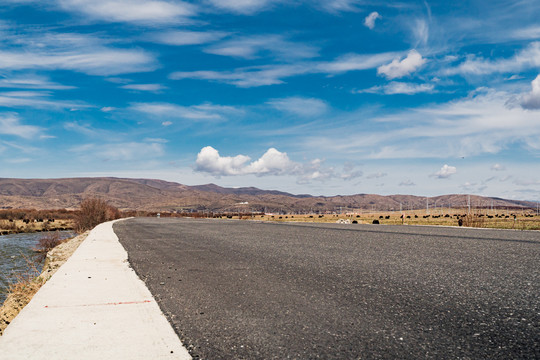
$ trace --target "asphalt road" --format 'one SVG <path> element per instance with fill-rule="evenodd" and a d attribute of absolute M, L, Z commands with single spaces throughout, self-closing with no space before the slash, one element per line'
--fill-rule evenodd
<path fill-rule="evenodd" d="M 128 253 L 131 265 L 145 282 L 194 358 L 215 359 L 421 359 L 540 359 L 540 232 L 533 232 L 402 226 L 278 224 L 243 221 L 138 218 L 115 224 L 114 229 Z"/>

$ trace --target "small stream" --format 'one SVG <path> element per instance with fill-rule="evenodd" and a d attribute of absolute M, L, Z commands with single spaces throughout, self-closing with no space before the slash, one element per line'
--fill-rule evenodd
<path fill-rule="evenodd" d="M 32 250 L 38 243 L 39 239 L 46 235 L 46 233 L 23 233 L 0 236 L 0 305 L 5 301 L 8 284 L 17 279 L 18 275 L 27 273 L 35 267 L 38 273 L 41 272 L 42 264 L 33 262 L 35 254 Z M 61 231 L 59 237 L 63 239 L 75 236 L 74 232 L 68 231 Z"/>

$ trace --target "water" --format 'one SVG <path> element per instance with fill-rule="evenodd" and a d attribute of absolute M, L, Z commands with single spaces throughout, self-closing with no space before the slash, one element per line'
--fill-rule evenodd
<path fill-rule="evenodd" d="M 17 275 L 21 275 L 26 273 L 34 267 L 39 272 L 41 272 L 42 264 L 34 262 L 35 254 L 32 250 L 38 243 L 39 240 L 48 233 L 29 233 L 27 234 L 17 234 L 0 236 L 0 306 L 6 298 L 6 293 L 8 285 L 16 279 Z M 66 231 L 59 232 L 61 238 L 63 239 L 75 236 L 74 232 Z"/>

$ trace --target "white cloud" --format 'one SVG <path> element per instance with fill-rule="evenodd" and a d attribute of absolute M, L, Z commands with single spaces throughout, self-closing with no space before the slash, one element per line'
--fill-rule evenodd
<path fill-rule="evenodd" d="M 378 179 L 387 176 L 387 173 L 379 172 L 376 173 L 368 174 L 367 179 Z"/>
<path fill-rule="evenodd" d="M 33 89 L 61 90 L 75 89 L 77 87 L 63 85 L 52 82 L 46 77 L 38 76 L 17 76 L 19 77 L 4 78 L 0 80 L 0 87 L 5 88 Z"/>
<path fill-rule="evenodd" d="M 242 110 L 233 107 L 210 104 L 207 103 L 198 105 L 184 106 L 168 103 L 136 103 L 131 105 L 130 109 L 160 118 L 181 118 L 193 120 L 222 120 L 229 114 L 241 114 Z"/>
<path fill-rule="evenodd" d="M 491 166 L 491 170 L 496 171 L 502 171 L 506 170 L 505 166 L 502 165 L 498 163 L 495 164 Z"/>
<path fill-rule="evenodd" d="M 313 74 L 320 73 L 334 75 L 354 71 L 371 69 L 381 65 L 395 57 L 396 53 L 386 53 L 366 55 L 350 54 L 338 58 L 333 61 L 323 62 L 301 62 L 294 64 L 272 65 L 239 68 L 232 71 L 209 71 L 175 72 L 171 73 L 169 77 L 174 80 L 189 79 L 194 79 L 209 80 L 227 83 L 240 87 L 252 87 L 282 84 L 286 78 L 308 74 Z"/>
<path fill-rule="evenodd" d="M 511 37 L 514 39 L 527 40 L 535 40 L 540 38 L 540 26 L 530 26 L 532 27 L 523 28 L 515 30 L 511 33 Z"/>
<path fill-rule="evenodd" d="M 536 68 L 540 67 L 540 42 L 533 42 L 512 57 L 504 59 L 491 60 L 480 58 L 473 56 L 468 56 L 467 60 L 456 67 L 445 70 L 444 73 L 448 75 L 453 75 L 460 74 L 465 75 L 469 74 L 474 75 L 486 75 L 494 73 L 505 73 L 518 72 L 524 70 Z"/>
<path fill-rule="evenodd" d="M 152 34 L 147 37 L 148 40 L 157 43 L 175 46 L 195 45 L 204 44 L 216 41 L 221 39 L 228 34 L 224 32 L 210 31 L 206 32 L 186 31 L 166 31 L 168 32 L 156 33 Z"/>
<path fill-rule="evenodd" d="M 524 109 L 535 110 L 540 109 L 540 74 L 531 82 L 532 88 L 530 93 L 523 96 L 521 100 L 521 105 Z"/>
<path fill-rule="evenodd" d="M 85 144 L 71 148 L 71 151 L 79 154 L 84 157 L 97 157 L 105 161 L 128 161 L 154 158 L 162 156 L 164 153 L 164 147 L 162 143 L 156 142 L 123 142 L 119 143 L 91 144 Z"/>
<path fill-rule="evenodd" d="M 364 21 L 364 25 L 370 29 L 374 29 L 376 20 L 382 18 L 382 17 L 377 11 L 370 13 L 365 19 Z"/>
<path fill-rule="evenodd" d="M 356 4 L 360 1 L 356 0 L 325 0 L 318 2 L 318 5 L 322 7 L 322 9 L 326 11 L 332 13 L 345 12 L 358 11 Z"/>
<path fill-rule="evenodd" d="M 310 58 L 318 56 L 318 49 L 314 46 L 297 43 L 286 40 L 283 36 L 277 35 L 253 35 L 255 36 L 242 37 L 225 41 L 205 49 L 205 52 L 218 55 L 236 57 L 246 59 L 253 59 L 264 55 L 267 53 L 281 59 L 297 59 Z"/>
<path fill-rule="evenodd" d="M 410 74 L 414 72 L 426 62 L 420 53 L 413 49 L 408 54 L 403 60 L 395 59 L 389 64 L 378 67 L 377 72 L 380 75 L 384 75 L 386 78 L 391 79 L 403 77 Z"/>
<path fill-rule="evenodd" d="M 235 13 L 248 15 L 265 10 L 272 5 L 272 3 L 277 1 L 267 0 L 208 0 L 212 5 L 220 9 L 228 11 Z"/>
<path fill-rule="evenodd" d="M 351 173 L 347 172 L 343 174 L 336 173 L 332 167 L 325 168 L 321 159 L 315 159 L 303 164 L 292 161 L 285 152 L 281 152 L 274 148 L 269 149 L 258 159 L 252 162 L 250 157 L 245 155 L 227 156 L 221 156 L 217 150 L 210 146 L 206 146 L 198 153 L 194 169 L 197 171 L 207 173 L 218 177 L 223 176 L 240 176 L 245 175 L 266 176 L 270 175 L 277 176 L 296 176 L 298 184 L 305 184 L 314 181 L 325 181 L 333 178 L 338 179 L 349 180 L 362 175 L 360 171 Z"/>
<path fill-rule="evenodd" d="M 0 93 L 0 106 L 16 108 L 23 108 L 28 107 L 41 109 L 50 108 L 62 108 L 75 109 L 84 107 L 88 107 L 85 104 L 67 101 L 62 101 L 50 99 L 51 95 L 49 92 L 37 91 L 12 91 L 8 92 L 4 92 Z"/>
<path fill-rule="evenodd" d="M 121 87 L 121 88 L 131 90 L 143 91 L 156 92 L 166 89 L 166 87 L 160 84 L 129 84 Z"/>
<path fill-rule="evenodd" d="M 311 117 L 318 116 L 322 115 L 328 111 L 328 104 L 322 100 L 314 98 L 292 97 L 288 97 L 290 98 L 274 99 L 267 103 L 278 110 L 302 117 Z"/>
<path fill-rule="evenodd" d="M 429 38 L 429 26 L 425 19 L 416 19 L 411 25 L 415 43 L 413 44 L 416 46 L 423 45 L 424 47 L 427 43 Z"/>
<path fill-rule="evenodd" d="M 440 179 L 444 179 L 448 178 L 452 175 L 456 173 L 457 171 L 456 167 L 445 164 L 438 172 L 434 173 L 434 176 Z"/>
<path fill-rule="evenodd" d="M 243 155 L 238 155 L 233 157 L 225 156 L 220 156 L 218 151 L 210 146 L 202 148 L 197 157 L 195 170 L 202 172 L 206 172 L 216 176 L 244 175 L 251 174 L 262 175 L 267 173 L 274 174 L 282 172 L 288 169 L 292 164 L 286 153 L 282 153 L 271 147 L 260 159 L 248 164 L 250 157 Z"/>
<path fill-rule="evenodd" d="M 400 94 L 413 95 L 419 93 L 429 93 L 433 92 L 434 88 L 434 84 L 419 84 L 399 82 L 394 82 L 394 81 L 382 86 L 375 86 L 364 90 L 356 91 L 359 93 L 381 93 L 389 95 Z"/>
<path fill-rule="evenodd" d="M 147 23 L 151 24 L 160 23 L 173 23 L 181 21 L 191 16 L 195 15 L 196 9 L 195 5 L 180 1 L 140 0 L 94 0 L 90 1 L 84 0 L 58 0 L 59 5 L 65 10 L 80 13 L 86 16 L 103 21 L 118 22 L 126 22 Z"/>
<path fill-rule="evenodd" d="M 435 158 L 444 159 L 451 157 L 467 157 L 485 154 L 496 154 L 510 146 L 520 148 L 523 152 L 539 153 L 540 124 L 537 112 L 526 110 L 519 106 L 509 107 L 507 103 L 512 94 L 506 92 L 487 89 L 480 89 L 466 97 L 445 103 L 428 105 L 415 108 L 408 108 L 390 115 L 373 115 L 367 118 L 370 122 L 385 124 L 378 130 L 367 130 L 363 127 L 351 125 L 349 121 L 347 127 L 324 127 L 324 135 L 317 134 L 312 136 L 304 134 L 305 147 L 316 148 L 321 152 L 346 153 L 373 159 Z M 352 119 L 366 116 L 359 112 L 348 116 Z"/>
<path fill-rule="evenodd" d="M 399 183 L 399 186 L 416 186 L 416 184 L 412 181 L 410 179 L 406 179 L 408 180 L 405 180 Z"/>
<path fill-rule="evenodd" d="M 11 114 L 0 114 L 0 134 L 17 136 L 26 139 L 30 139 L 34 138 L 39 135 L 42 131 L 42 129 L 36 126 L 26 125 L 22 125 L 18 116 Z"/>
<path fill-rule="evenodd" d="M 9 70 L 67 70 L 76 71 L 92 75 L 110 75 L 149 71 L 156 68 L 156 62 L 153 56 L 141 49 L 120 49 L 104 45 L 111 40 L 105 40 L 89 35 L 66 33 L 37 33 L 21 34 L 17 36 L 10 34 L 5 40 L 11 42 L 18 46 L 7 50 L 0 50 L 0 66 L 4 71 Z"/>

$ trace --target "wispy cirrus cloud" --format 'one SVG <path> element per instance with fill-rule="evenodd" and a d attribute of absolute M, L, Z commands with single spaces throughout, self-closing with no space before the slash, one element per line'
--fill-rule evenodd
<path fill-rule="evenodd" d="M 25 139 L 31 139 L 35 138 L 42 133 L 43 130 L 39 127 L 30 125 L 26 125 L 22 124 L 18 115 L 14 114 L 0 114 L 0 134 L 16 136 Z"/>
<path fill-rule="evenodd" d="M 168 103 L 133 103 L 129 109 L 131 110 L 146 114 L 160 119 L 164 118 L 175 119 L 187 119 L 195 121 L 222 120 L 226 119 L 228 115 L 234 114 L 237 115 L 242 114 L 243 110 L 230 106 L 225 106 L 206 103 L 198 105 L 184 106 Z"/>
<path fill-rule="evenodd" d="M 69 86 L 56 83 L 51 81 L 46 77 L 42 76 L 30 75 L 18 75 L 16 76 L 7 76 L 1 79 L 0 80 L 0 87 L 3 88 L 30 89 L 62 90 L 66 90 L 75 89 L 75 86 Z"/>
<path fill-rule="evenodd" d="M 216 31 L 205 31 L 207 32 L 199 31 L 175 30 L 160 32 L 151 34 L 144 37 L 145 40 L 166 45 L 176 46 L 197 45 L 211 43 L 226 37 L 229 33 Z"/>
<path fill-rule="evenodd" d="M 121 86 L 121 88 L 129 90 L 141 91 L 154 92 L 159 92 L 168 88 L 160 84 L 129 84 L 127 85 Z"/>
<path fill-rule="evenodd" d="M 134 141 L 130 142 L 107 143 L 101 144 L 85 144 L 70 148 L 70 151 L 84 158 L 91 157 L 96 157 L 104 161 L 129 161 L 156 158 L 162 156 L 165 152 L 165 148 L 163 142 L 137 142 Z"/>
<path fill-rule="evenodd" d="M 379 86 L 374 86 L 370 88 L 362 90 L 356 91 L 356 93 L 370 93 L 392 95 L 397 94 L 401 94 L 412 95 L 420 93 L 432 93 L 434 90 L 434 84 L 417 84 L 413 83 L 397 82 L 394 81 L 387 84 Z"/>
<path fill-rule="evenodd" d="M 532 42 L 526 47 L 518 52 L 513 56 L 509 58 L 504 58 L 492 60 L 469 55 L 466 60 L 455 67 L 443 70 L 442 73 L 446 75 L 486 75 L 496 73 L 509 73 L 522 71 L 540 67 L 540 42 Z"/>
<path fill-rule="evenodd" d="M 10 71 L 17 70 L 68 70 L 85 73 L 91 75 L 113 75 L 154 70 L 157 66 L 157 62 L 153 55 L 143 50 L 137 49 L 126 49 L 111 47 L 111 39 L 103 39 L 91 35 L 71 33 L 53 33 L 49 32 L 39 33 L 30 32 L 17 35 L 10 33 L 6 36 L 6 40 L 11 46 L 0 50 L 0 68 Z"/>
<path fill-rule="evenodd" d="M 184 21 L 188 18 L 196 15 L 197 10 L 196 6 L 187 2 L 179 1 L 143 0 L 94 0 L 90 1 L 82 0 L 57 0 L 59 5 L 62 9 L 89 17 L 96 20 L 111 22 L 128 22 L 153 24 L 174 23 Z"/>
<path fill-rule="evenodd" d="M 299 59 L 312 58 L 318 56 L 318 48 L 313 46 L 291 41 L 280 35 L 253 35 L 227 40 L 219 43 L 205 49 L 205 52 L 218 55 L 236 57 L 246 59 L 253 59 L 267 55 L 281 59 Z"/>
<path fill-rule="evenodd" d="M 323 74 L 336 75 L 345 73 L 351 71 L 357 71 L 371 69 L 375 68 L 385 63 L 395 57 L 397 53 L 392 52 L 388 53 L 362 55 L 356 54 L 350 54 L 339 57 L 332 61 L 308 62 L 307 61 L 290 64 L 285 64 L 258 66 L 240 68 L 230 71 L 207 71 L 175 72 L 171 73 L 169 77 L 174 80 L 189 79 L 194 79 L 215 81 L 227 83 L 240 87 L 254 87 L 270 85 L 283 84 L 286 78 L 310 74 Z"/>
<path fill-rule="evenodd" d="M 251 15 L 270 8 L 277 2 L 281 2 L 274 0 L 207 0 L 211 5 L 219 9 L 234 13 L 245 15 Z"/>
<path fill-rule="evenodd" d="M 288 97 L 290 98 L 273 99 L 266 103 L 278 110 L 294 115 L 304 117 L 311 117 L 320 116 L 326 113 L 329 109 L 329 105 L 324 101 L 320 99 L 313 98 L 293 97 Z"/>
<path fill-rule="evenodd" d="M 457 158 L 483 155 L 496 154 L 514 145 L 525 151 L 539 152 L 540 148 L 537 140 L 540 136 L 540 127 L 537 111 L 529 111 L 519 106 L 508 106 L 508 100 L 513 94 L 489 89 L 479 89 L 467 97 L 447 103 L 410 108 L 390 115 L 372 115 L 369 119 L 370 123 L 382 124 L 379 129 L 367 130 L 363 127 L 325 128 L 323 136 L 321 130 L 312 134 L 304 134 L 304 147 L 326 153 L 346 153 L 371 159 Z"/>
<path fill-rule="evenodd" d="M 78 101 L 69 101 L 55 100 L 49 92 L 41 91 L 11 91 L 7 92 L 0 92 L 0 106 L 12 108 L 27 108 L 50 109 L 56 109 L 65 108 L 72 109 L 89 107 L 85 103 Z"/>

